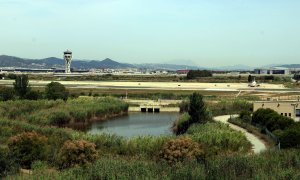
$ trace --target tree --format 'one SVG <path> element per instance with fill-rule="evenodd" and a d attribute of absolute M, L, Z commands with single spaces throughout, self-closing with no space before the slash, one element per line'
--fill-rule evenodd
<path fill-rule="evenodd" d="M 29 83 L 29 79 L 27 75 L 19 75 L 21 76 L 16 76 L 15 83 L 13 84 L 14 86 L 14 88 L 18 96 L 20 96 L 20 98 L 24 98 L 26 94 L 30 91 Z"/>
<path fill-rule="evenodd" d="M 45 90 L 46 96 L 49 99 L 57 100 L 58 99 L 62 99 L 66 101 L 68 98 L 69 93 L 68 92 L 65 87 L 65 86 L 58 82 L 52 82 L 47 85 Z"/>
<path fill-rule="evenodd" d="M 190 70 L 187 75 L 187 79 L 193 79 L 201 77 L 210 77 L 212 76 L 212 72 L 211 71 L 203 70 Z"/>
<path fill-rule="evenodd" d="M 189 112 L 188 112 L 191 118 L 190 120 L 190 124 L 195 123 L 206 123 L 209 119 L 209 114 L 208 114 L 206 106 L 203 100 L 203 96 L 201 94 L 194 92 L 190 97 L 190 103 Z"/>
<path fill-rule="evenodd" d="M 248 77 L 248 83 L 251 83 L 252 81 L 252 76 L 250 74 Z"/>

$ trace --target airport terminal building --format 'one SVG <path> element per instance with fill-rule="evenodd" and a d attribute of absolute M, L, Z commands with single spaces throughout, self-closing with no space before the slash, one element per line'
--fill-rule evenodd
<path fill-rule="evenodd" d="M 276 67 L 272 68 L 267 68 L 257 69 L 253 70 L 255 71 L 255 74 L 268 75 L 290 75 L 291 73 L 289 69 L 290 68 L 279 67 Z"/>
<path fill-rule="evenodd" d="M 254 112 L 260 108 L 268 108 L 272 109 L 283 116 L 289 117 L 295 120 L 296 121 L 300 121 L 300 101 L 258 101 L 253 103 L 253 110 Z"/>

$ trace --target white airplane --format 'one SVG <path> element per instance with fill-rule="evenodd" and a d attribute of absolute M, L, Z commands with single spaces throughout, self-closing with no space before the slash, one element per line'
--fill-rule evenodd
<path fill-rule="evenodd" d="M 259 87 L 261 85 L 259 84 L 255 81 L 255 79 L 250 83 L 247 85 L 250 87 Z"/>

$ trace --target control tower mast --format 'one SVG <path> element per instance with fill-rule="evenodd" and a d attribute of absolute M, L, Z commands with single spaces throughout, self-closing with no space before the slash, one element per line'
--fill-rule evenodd
<path fill-rule="evenodd" d="M 68 50 L 64 52 L 65 67 L 65 73 L 71 73 L 71 66 L 72 56 L 72 52 Z"/>

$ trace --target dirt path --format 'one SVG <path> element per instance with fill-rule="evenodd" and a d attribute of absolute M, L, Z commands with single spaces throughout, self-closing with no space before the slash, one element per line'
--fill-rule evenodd
<path fill-rule="evenodd" d="M 228 120 L 230 117 L 230 115 L 226 115 L 222 116 L 218 116 L 214 117 L 215 120 L 226 124 L 230 124 L 228 125 L 233 129 L 243 132 L 249 141 L 251 142 L 254 153 L 259 153 L 267 149 L 263 141 L 257 137 L 250 133 L 246 130 L 242 128 L 232 124 L 228 122 Z"/>

